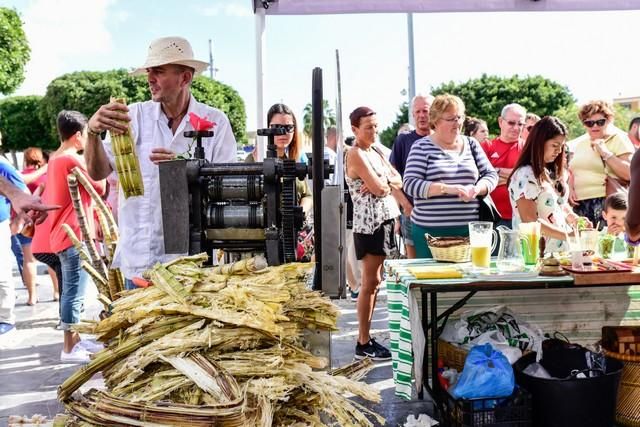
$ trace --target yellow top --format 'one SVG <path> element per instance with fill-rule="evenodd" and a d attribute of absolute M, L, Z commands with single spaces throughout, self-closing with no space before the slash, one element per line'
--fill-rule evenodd
<path fill-rule="evenodd" d="M 591 147 L 591 140 L 587 133 L 567 143 L 572 154 L 572 156 L 569 167 L 573 174 L 575 191 L 578 200 L 606 197 L 605 179 L 607 175 L 616 176 L 609 168 L 604 166 L 603 160 L 595 149 Z M 634 148 L 627 135 L 616 132 L 608 138 L 605 142 L 606 147 L 616 156 L 634 152 Z"/>

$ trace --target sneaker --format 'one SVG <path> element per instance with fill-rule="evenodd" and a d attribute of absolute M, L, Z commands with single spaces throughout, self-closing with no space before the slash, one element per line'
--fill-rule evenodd
<path fill-rule="evenodd" d="M 61 362 L 80 363 L 87 363 L 90 361 L 90 357 L 92 353 L 86 349 L 76 344 L 70 353 L 65 353 L 67 352 L 61 351 L 60 358 Z"/>
<path fill-rule="evenodd" d="M 16 329 L 14 324 L 0 322 L 0 339 L 4 339 L 3 340 L 7 337 L 9 337 L 15 333 L 16 333 Z"/>
<path fill-rule="evenodd" d="M 379 344 L 372 338 L 365 344 L 356 343 L 355 359 L 360 359 L 369 358 L 375 361 L 382 361 L 391 359 L 391 354 L 387 348 Z"/>
<path fill-rule="evenodd" d="M 359 295 L 359 289 L 354 291 L 351 287 L 348 287 L 350 298 L 353 301 L 357 301 L 357 299 Z"/>
<path fill-rule="evenodd" d="M 104 345 L 95 341 L 91 340 L 81 340 L 75 345 L 80 347 L 83 348 L 91 353 L 96 353 L 104 349 Z"/>

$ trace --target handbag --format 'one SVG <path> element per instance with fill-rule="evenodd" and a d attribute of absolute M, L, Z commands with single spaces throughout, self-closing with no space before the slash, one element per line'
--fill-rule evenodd
<path fill-rule="evenodd" d="M 498 226 L 502 220 L 502 218 L 499 213 L 495 204 L 489 194 L 483 196 L 478 196 L 477 198 L 479 202 L 479 220 L 484 221 L 493 222 L 494 228 Z"/>
<path fill-rule="evenodd" d="M 498 210 L 489 193 L 483 196 L 478 196 L 477 199 L 479 202 L 479 220 L 484 221 L 493 222 L 494 228 L 498 226 L 502 219 Z M 478 164 L 477 157 L 476 146 L 468 137 L 468 142 L 470 146 L 476 165 Z"/>
<path fill-rule="evenodd" d="M 616 176 L 612 176 L 607 174 L 605 178 L 605 187 L 606 197 L 619 192 L 624 194 L 625 196 L 628 195 L 628 189 L 630 182 L 622 179 Z M 601 159 L 606 173 L 607 166 L 605 160 Z M 611 137 L 604 141 L 605 144 L 613 137 Z M 612 170 L 610 174 L 615 174 Z"/>

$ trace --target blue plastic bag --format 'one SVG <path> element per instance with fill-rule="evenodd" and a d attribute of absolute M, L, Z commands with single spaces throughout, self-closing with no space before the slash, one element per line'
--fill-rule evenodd
<path fill-rule="evenodd" d="M 452 396 L 457 399 L 492 398 L 505 397 L 509 396 L 513 393 L 515 384 L 513 369 L 507 358 L 501 353 L 493 349 L 492 345 L 487 343 L 483 345 L 479 345 L 472 347 L 466 359 L 462 373 L 454 387 L 450 391 Z"/>

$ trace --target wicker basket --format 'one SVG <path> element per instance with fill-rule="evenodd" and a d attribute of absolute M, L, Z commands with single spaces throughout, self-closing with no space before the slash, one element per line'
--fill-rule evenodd
<path fill-rule="evenodd" d="M 634 427 L 640 427 L 640 355 L 633 356 L 609 351 L 605 349 L 604 352 L 606 356 L 623 361 L 624 363 L 617 399 L 616 412 L 616 422 L 623 426 Z"/>
<path fill-rule="evenodd" d="M 444 365 L 457 370 L 458 372 L 462 372 L 468 352 L 468 350 L 441 339 L 438 339 L 438 358 L 443 361 Z"/>
<path fill-rule="evenodd" d="M 470 262 L 470 246 L 469 237 L 434 237 L 427 233 L 426 232 L 425 237 L 429 248 L 434 259 L 438 261 L 453 262 Z"/>

